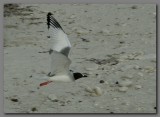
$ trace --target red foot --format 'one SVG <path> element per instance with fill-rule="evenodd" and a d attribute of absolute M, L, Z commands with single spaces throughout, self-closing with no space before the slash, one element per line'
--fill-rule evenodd
<path fill-rule="evenodd" d="M 39 86 L 44 86 L 49 84 L 50 83 L 54 81 L 47 81 L 39 84 L 41 85 Z"/>

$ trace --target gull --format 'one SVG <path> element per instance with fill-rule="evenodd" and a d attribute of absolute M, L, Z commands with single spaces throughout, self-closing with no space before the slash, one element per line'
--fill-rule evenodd
<path fill-rule="evenodd" d="M 87 77 L 86 76 L 81 74 L 82 73 L 72 73 L 70 69 L 69 71 L 69 67 L 71 63 L 71 61 L 68 57 L 71 48 L 71 44 L 66 34 L 61 26 L 58 22 L 53 16 L 53 14 L 49 12 L 47 15 L 47 23 L 49 34 L 49 36 L 51 40 L 51 44 L 52 46 L 50 50 L 49 49 L 49 53 L 51 57 L 51 70 L 48 75 L 48 81 L 41 83 L 40 86 L 43 86 L 48 84 L 54 81 L 69 82 L 71 82 L 83 77 Z"/>

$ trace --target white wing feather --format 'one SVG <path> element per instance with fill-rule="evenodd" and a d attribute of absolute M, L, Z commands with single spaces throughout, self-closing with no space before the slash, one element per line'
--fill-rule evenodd
<path fill-rule="evenodd" d="M 65 72 L 65 74 L 69 72 L 69 67 L 71 63 L 70 59 L 64 55 L 58 52 L 54 51 L 53 52 L 51 55 L 51 73 L 52 75 L 56 74 L 57 75 L 64 74 Z"/>
<path fill-rule="evenodd" d="M 51 40 L 52 48 L 51 46 L 52 52 L 50 53 L 51 55 L 51 71 L 50 76 L 53 76 L 49 78 L 53 80 L 62 80 L 71 81 L 73 80 L 73 76 L 71 75 L 69 71 L 69 67 L 71 63 L 70 59 L 68 57 L 69 52 L 71 47 L 71 45 L 69 41 L 67 36 L 62 28 L 55 18 L 54 17 L 53 18 L 51 13 L 48 13 L 47 18 L 47 20 L 48 28 Z M 59 77 L 62 76 L 64 77 Z"/>
<path fill-rule="evenodd" d="M 54 50 L 58 52 L 60 52 L 65 55 L 68 56 L 71 46 L 71 45 L 67 36 L 64 32 L 62 28 L 55 18 L 53 17 L 51 13 L 48 13 L 47 18 L 47 22 L 50 36 L 52 43 L 51 41 L 52 45 L 52 48 L 50 49 Z M 63 52 L 61 51 L 65 51 L 65 53 Z M 67 49 L 67 51 L 64 50 Z"/>
<path fill-rule="evenodd" d="M 58 52 L 60 52 L 64 49 L 67 48 L 71 48 L 71 45 L 66 34 L 60 29 L 55 30 L 52 26 L 49 30 L 50 36 L 52 43 L 51 41 L 52 45 L 52 49 Z M 68 53 L 69 55 L 69 52 Z"/>

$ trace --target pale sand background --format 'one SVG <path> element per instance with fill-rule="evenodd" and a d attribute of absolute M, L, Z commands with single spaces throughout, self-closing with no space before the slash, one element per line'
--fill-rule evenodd
<path fill-rule="evenodd" d="M 6 113 L 112 113 L 156 113 L 156 99 L 156 5 L 114 5 L 110 4 L 106 5 L 90 4 L 70 5 L 65 4 L 61 5 L 51 4 L 43 4 L 39 5 L 33 4 L 28 5 L 10 6 L 6 8 L 4 20 L 4 101 L 4 109 Z M 76 82 L 70 83 L 58 83 L 56 82 L 44 87 L 38 87 L 39 84 L 45 80 L 37 79 L 46 75 L 50 69 L 50 57 L 48 53 L 42 53 L 43 51 L 47 51 L 50 47 L 49 39 L 47 34 L 46 17 L 47 12 L 52 12 L 70 38 L 72 49 L 69 57 L 72 61 L 70 69 L 79 72 L 87 74 L 87 78 L 77 80 Z M 98 95 L 86 90 L 87 89 L 96 87 L 97 86 L 103 91 Z M 124 86 L 127 85 L 123 90 L 120 85 Z M 100 80 L 106 81 L 100 84 Z"/>

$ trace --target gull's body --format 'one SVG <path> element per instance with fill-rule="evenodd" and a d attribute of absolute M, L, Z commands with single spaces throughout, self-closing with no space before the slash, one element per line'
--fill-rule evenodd
<path fill-rule="evenodd" d="M 73 76 L 69 70 L 69 67 L 71 63 L 70 59 L 68 57 L 61 53 L 53 50 L 53 52 L 51 54 L 51 72 L 49 74 L 50 78 L 49 79 L 53 81 L 60 81 L 67 82 L 74 81 L 74 77 Z"/>
<path fill-rule="evenodd" d="M 74 81 L 74 79 L 73 74 L 70 73 L 69 68 L 71 61 L 68 57 L 70 49 L 71 49 L 71 45 L 67 36 L 62 28 L 55 18 L 53 17 L 51 13 L 48 13 L 47 16 L 47 21 L 48 29 L 51 41 L 51 48 L 49 54 L 50 52 L 51 58 L 51 70 L 49 74 L 48 75 L 48 81 L 46 82 L 44 82 L 45 85 L 50 82 L 55 81 L 69 82 Z M 43 86 L 43 82 L 42 84 Z"/>
<path fill-rule="evenodd" d="M 70 49 L 71 49 L 71 45 L 67 36 L 62 28 L 55 18 L 53 17 L 51 13 L 48 13 L 47 16 L 47 20 L 48 28 L 50 36 L 52 43 L 51 41 L 52 46 L 51 50 L 54 50 L 50 53 L 51 57 L 51 71 L 49 75 L 51 76 L 50 79 L 50 80 L 59 81 L 73 81 L 74 79 L 69 70 L 69 67 L 71 63 L 71 61 L 68 57 Z"/>

